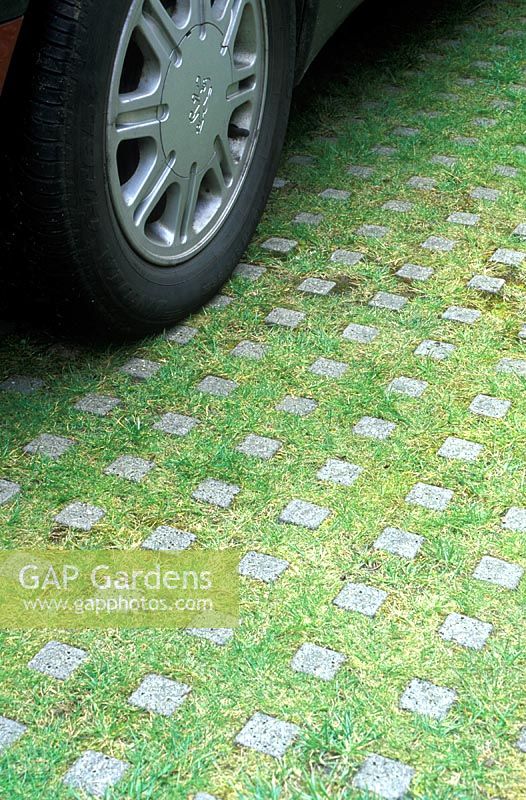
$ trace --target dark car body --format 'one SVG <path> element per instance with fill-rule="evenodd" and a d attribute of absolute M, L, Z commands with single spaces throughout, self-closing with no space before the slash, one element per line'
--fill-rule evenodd
<path fill-rule="evenodd" d="M 299 81 L 320 49 L 354 8 L 363 0 L 295 0 L 298 24 L 297 33 L 296 81 Z M 41 0 L 0 0 L 0 92 L 5 80 L 23 21 L 23 17 L 32 3 L 37 3 Z"/>

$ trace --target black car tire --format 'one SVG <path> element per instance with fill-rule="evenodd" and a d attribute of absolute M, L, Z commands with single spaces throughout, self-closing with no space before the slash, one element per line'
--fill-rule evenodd
<path fill-rule="evenodd" d="M 105 151 L 105 128 L 109 81 L 122 27 L 133 0 L 44 0 L 38 4 L 38 30 L 32 32 L 31 87 L 27 97 L 23 138 L 17 160 L 19 196 L 17 239 L 23 244 L 24 258 L 35 264 L 40 288 L 51 296 L 58 316 L 88 321 L 93 332 L 134 336 L 150 333 L 175 323 L 215 294 L 226 281 L 241 258 L 259 221 L 272 186 L 286 130 L 293 80 L 295 49 L 294 0 L 265 0 L 268 43 L 268 72 L 265 103 L 253 156 L 240 192 L 217 233 L 197 254 L 173 267 L 149 263 L 131 247 L 119 224 L 109 195 Z"/>

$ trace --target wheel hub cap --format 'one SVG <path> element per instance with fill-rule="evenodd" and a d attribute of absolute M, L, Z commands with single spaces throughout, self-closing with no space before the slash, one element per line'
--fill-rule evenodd
<path fill-rule="evenodd" d="M 161 138 L 163 150 L 167 163 L 173 164 L 172 169 L 177 175 L 188 178 L 193 167 L 200 175 L 209 166 L 215 155 L 215 142 L 219 130 L 225 130 L 228 126 L 226 97 L 232 78 L 232 65 L 228 49 L 222 46 L 223 34 L 214 26 L 209 24 L 204 26 L 195 26 L 185 36 L 175 54 L 175 63 L 171 63 L 166 73 L 162 95 Z"/>

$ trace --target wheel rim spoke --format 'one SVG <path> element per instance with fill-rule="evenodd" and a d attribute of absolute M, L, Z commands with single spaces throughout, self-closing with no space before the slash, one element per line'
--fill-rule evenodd
<path fill-rule="evenodd" d="M 163 24 L 164 18 L 170 21 L 163 9 L 163 15 L 159 18 L 158 14 L 147 15 L 145 7 L 145 11 L 138 21 L 136 29 L 139 35 L 143 37 L 145 41 L 160 62 L 161 72 L 169 65 L 172 54 L 176 48 L 176 44 L 170 33 L 170 28 Z M 156 0 L 148 0 L 148 10 L 152 1 L 157 6 Z"/>
<path fill-rule="evenodd" d="M 219 170 L 225 188 L 230 186 L 238 170 L 238 162 L 235 161 L 228 137 L 224 136 L 218 136 L 216 143 L 216 151 L 217 155 L 213 163 L 213 168 Z"/>
<path fill-rule="evenodd" d="M 228 26 L 225 33 L 224 44 L 225 47 L 232 47 L 236 40 L 246 7 L 251 4 L 251 0 L 234 0 L 230 5 L 230 17 L 228 21 Z"/>
<path fill-rule="evenodd" d="M 212 7 L 210 1 L 211 0 L 207 0 L 208 7 L 210 8 L 210 14 L 211 20 L 222 32 L 225 37 L 231 22 L 233 10 L 237 0 L 217 0 Z"/>
<path fill-rule="evenodd" d="M 121 141 L 146 137 L 159 138 L 160 128 L 158 116 L 159 111 L 159 107 L 149 107 L 133 112 L 129 112 L 118 115 L 115 126 L 115 134 L 118 141 Z"/>
<path fill-rule="evenodd" d="M 195 170 L 191 172 L 188 180 L 180 184 L 181 189 L 180 200 L 180 209 L 178 217 L 180 240 L 186 242 L 191 234 L 191 230 L 195 215 L 197 201 L 200 185 L 200 181 Z"/>
<path fill-rule="evenodd" d="M 255 84 L 250 84 L 241 88 L 237 82 L 231 88 L 227 96 L 227 101 L 232 111 L 254 100 L 257 95 L 258 89 L 259 87 Z"/>
<path fill-rule="evenodd" d="M 166 165 L 157 179 L 150 191 L 136 206 L 134 214 L 134 222 L 138 227 L 143 226 L 148 217 L 158 203 L 169 186 L 174 183 L 174 175 L 170 167 Z"/>
<path fill-rule="evenodd" d="M 166 42 L 171 43 L 171 49 L 175 48 L 181 37 L 181 31 L 187 27 L 185 23 L 181 26 L 177 26 L 177 17 L 172 16 L 160 0 L 146 0 L 143 13 L 145 13 L 153 19 L 162 33 L 163 37 Z"/>

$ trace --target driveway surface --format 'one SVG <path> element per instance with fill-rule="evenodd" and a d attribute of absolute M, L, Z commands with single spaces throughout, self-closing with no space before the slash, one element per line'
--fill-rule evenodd
<path fill-rule="evenodd" d="M 115 548 L 241 548 L 242 625 L 236 629 L 180 631 L 39 631 L 3 633 L 0 672 L 0 797 L 61 799 L 84 794 L 117 798 L 258 798 L 425 798 L 429 800 L 520 799 L 526 795 L 526 698 L 525 694 L 526 380 L 526 4 L 501 0 L 492 4 L 434 2 L 431 10 L 415 7 L 402 19 L 370 2 L 344 27 L 297 93 L 289 138 L 275 190 L 258 234 L 225 292 L 183 325 L 134 347 L 97 350 L 6 324 L 0 351 L 0 534 L 2 547 Z"/>

